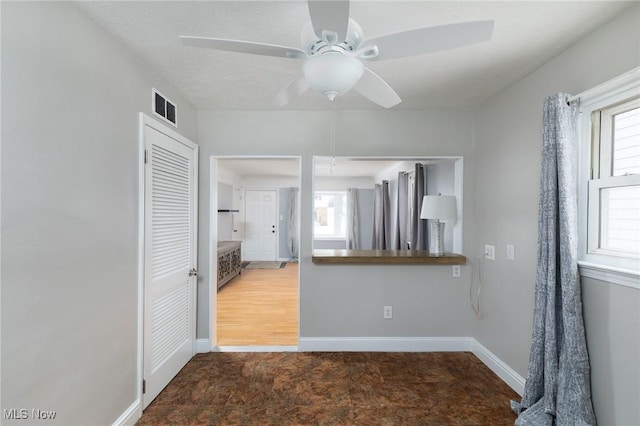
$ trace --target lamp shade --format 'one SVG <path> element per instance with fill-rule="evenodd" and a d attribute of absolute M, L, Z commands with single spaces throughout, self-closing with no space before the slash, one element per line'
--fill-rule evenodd
<path fill-rule="evenodd" d="M 354 87 L 363 74 L 364 70 L 364 66 L 360 60 L 349 55 L 336 52 L 328 52 L 323 54 L 311 56 L 304 61 L 302 68 L 303 75 L 311 87 L 315 90 L 327 96 L 332 100 L 337 96 L 344 94 Z"/>
<path fill-rule="evenodd" d="M 420 214 L 420 219 L 455 219 L 457 215 L 456 204 L 456 196 L 434 195 L 427 195 L 423 197 L 422 207 Z"/>

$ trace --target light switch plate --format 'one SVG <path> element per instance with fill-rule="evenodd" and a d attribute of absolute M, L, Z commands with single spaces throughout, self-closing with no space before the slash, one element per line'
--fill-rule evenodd
<path fill-rule="evenodd" d="M 514 245 L 510 244 L 507 244 L 506 249 L 506 256 L 507 260 L 514 261 L 515 259 L 515 249 Z"/>

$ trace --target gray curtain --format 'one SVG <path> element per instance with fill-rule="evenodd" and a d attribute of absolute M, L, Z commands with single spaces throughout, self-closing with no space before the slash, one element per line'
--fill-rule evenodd
<path fill-rule="evenodd" d="M 427 250 L 428 248 L 427 220 L 420 219 L 420 213 L 422 205 L 423 196 L 427 194 L 426 187 L 426 174 L 425 165 L 416 162 L 415 167 L 414 181 L 413 200 L 413 209 L 411 221 L 411 249 L 418 250 Z"/>
<path fill-rule="evenodd" d="M 391 248 L 391 237 L 390 210 L 389 181 L 383 181 L 382 184 L 376 184 L 374 191 L 374 214 L 373 221 L 372 244 L 372 249 L 378 249 L 382 250 Z"/>
<path fill-rule="evenodd" d="M 357 189 L 353 188 L 348 188 L 347 193 L 347 227 L 348 231 L 347 240 L 347 249 L 351 249 L 356 250 L 360 248 L 359 239 L 360 239 L 359 224 L 359 215 L 358 206 Z"/>
<path fill-rule="evenodd" d="M 299 247 L 298 224 L 298 208 L 299 188 L 290 188 L 288 212 L 287 242 L 288 251 L 291 259 L 295 261 L 298 257 Z"/>
<path fill-rule="evenodd" d="M 405 172 L 398 172 L 397 199 L 397 209 L 396 211 L 397 215 L 394 248 L 405 250 L 409 248 L 408 243 L 409 237 L 408 233 L 409 215 L 408 200 L 409 192 L 409 174 Z"/>
<path fill-rule="evenodd" d="M 582 304 L 577 262 L 577 222 L 576 177 L 577 151 L 576 122 L 576 107 L 567 105 L 567 95 L 560 94 L 544 99 L 543 124 L 542 164 L 538 218 L 538 249 L 532 341 L 528 371 L 522 402 L 512 402 L 512 408 L 518 416 L 516 425 L 594 425 L 596 421 L 591 400 L 589 364 L 582 313 Z"/>

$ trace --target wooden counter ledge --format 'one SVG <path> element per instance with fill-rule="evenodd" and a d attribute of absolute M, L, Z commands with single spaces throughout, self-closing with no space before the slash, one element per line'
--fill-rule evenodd
<path fill-rule="evenodd" d="M 446 265 L 460 265 L 466 263 L 466 257 L 459 254 L 447 253 L 442 256 L 431 256 L 427 250 L 349 250 L 339 249 L 335 250 L 319 249 L 313 251 L 312 262 L 316 264 L 394 264 L 398 265 L 409 264 Z"/>

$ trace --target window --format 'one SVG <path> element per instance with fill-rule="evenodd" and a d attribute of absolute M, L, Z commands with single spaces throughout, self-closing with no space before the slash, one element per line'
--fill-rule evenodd
<path fill-rule="evenodd" d="M 579 204 L 579 262 L 581 274 L 611 282 L 640 288 L 640 179 L 640 67 L 580 95 L 580 124 L 578 200 Z"/>
<path fill-rule="evenodd" d="M 331 192 L 317 191 L 314 198 L 314 234 L 315 238 L 334 239 L 346 239 L 346 192 L 340 191 Z"/>
<path fill-rule="evenodd" d="M 640 258 L 640 97 L 621 103 L 592 112 L 591 117 L 592 137 L 592 178 L 589 183 L 589 227 L 588 244 L 589 252 L 615 256 Z"/>

